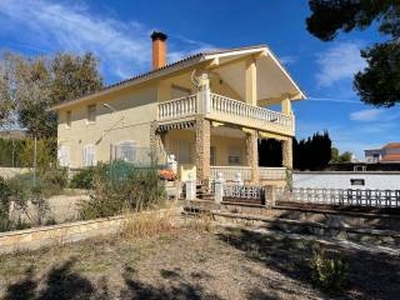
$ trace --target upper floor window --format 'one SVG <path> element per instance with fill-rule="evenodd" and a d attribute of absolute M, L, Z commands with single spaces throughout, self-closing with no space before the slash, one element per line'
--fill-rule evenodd
<path fill-rule="evenodd" d="M 87 120 L 89 124 L 92 124 L 96 122 L 96 105 L 94 104 L 92 105 L 88 105 L 87 110 L 88 115 L 87 116 Z"/>
<path fill-rule="evenodd" d="M 71 111 L 67 111 L 66 114 L 66 127 L 69 128 L 71 127 L 72 119 L 72 113 Z"/>

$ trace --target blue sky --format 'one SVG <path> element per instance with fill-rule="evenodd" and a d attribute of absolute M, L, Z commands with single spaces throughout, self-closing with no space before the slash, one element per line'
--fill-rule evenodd
<path fill-rule="evenodd" d="M 207 49 L 232 47 L 257 44 L 268 44 L 281 60 L 309 98 L 294 105 L 297 121 L 297 138 L 304 138 L 318 131 L 328 130 L 335 145 L 342 151 L 352 151 L 361 159 L 365 148 L 378 147 L 390 141 L 400 141 L 400 108 L 379 109 L 363 104 L 352 89 L 352 75 L 365 66 L 359 55 L 359 49 L 383 39 L 373 28 L 366 31 L 339 35 L 334 42 L 320 42 L 306 31 L 305 20 L 309 13 L 307 1 L 289 0 L 236 0 L 204 1 L 186 0 L 137 0 L 133 1 L 123 0 L 85 0 L 65 1 L 43 0 L 0 0 L 0 47 L 30 55 L 50 54 L 59 51 L 85 52 L 92 51 L 101 58 L 101 69 L 106 83 L 112 83 L 149 69 L 151 53 L 149 34 L 156 28 L 169 34 L 168 47 L 168 61 L 172 62 L 186 55 Z"/>

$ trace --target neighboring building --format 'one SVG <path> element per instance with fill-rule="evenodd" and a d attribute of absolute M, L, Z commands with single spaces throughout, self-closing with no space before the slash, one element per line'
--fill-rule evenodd
<path fill-rule="evenodd" d="M 285 69 L 268 47 L 264 45 L 206 52 L 193 55 L 172 64 L 166 65 L 166 35 L 155 31 L 152 35 L 153 59 L 153 70 L 149 72 L 115 84 L 93 94 L 57 105 L 51 108 L 59 114 L 58 135 L 59 157 L 61 165 L 73 167 L 81 167 L 93 165 L 100 161 L 106 162 L 112 159 L 124 159 L 128 161 L 137 161 L 139 149 L 150 149 L 160 157 L 164 154 L 174 154 L 182 170 L 190 170 L 196 173 L 197 180 L 201 181 L 213 178 L 217 172 L 224 172 L 226 180 L 240 171 L 244 180 L 258 182 L 260 178 L 285 178 L 285 168 L 267 170 L 258 166 L 257 140 L 263 138 L 273 138 L 283 142 L 283 167 L 292 168 L 292 139 L 295 135 L 295 119 L 291 107 L 292 101 L 304 99 L 304 95 Z M 270 110 L 263 107 L 280 104 L 281 111 Z"/>
<path fill-rule="evenodd" d="M 389 143 L 383 147 L 379 149 L 376 149 L 364 150 L 365 154 L 365 161 L 368 163 L 393 163 L 400 162 L 400 143 Z"/>

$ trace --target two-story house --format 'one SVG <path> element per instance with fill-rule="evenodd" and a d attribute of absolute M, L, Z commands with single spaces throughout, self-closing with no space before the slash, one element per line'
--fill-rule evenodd
<path fill-rule="evenodd" d="M 106 162 L 116 158 L 132 161 L 138 160 L 137 149 L 150 149 L 159 156 L 166 153 L 175 155 L 183 174 L 185 170 L 193 171 L 199 181 L 212 179 L 217 172 L 223 172 L 228 181 L 237 172 L 242 173 L 242 178 L 250 182 L 258 182 L 262 179 L 283 178 L 285 168 L 292 168 L 292 139 L 295 134 L 295 118 L 292 111 L 292 101 L 304 99 L 304 94 L 269 48 L 263 45 L 205 52 L 190 56 L 171 64 L 166 64 L 166 34 L 159 32 L 151 34 L 153 54 L 153 70 L 107 87 L 96 93 L 56 105 L 52 109 L 57 111 L 59 117 L 58 134 L 59 158 L 61 165 L 75 168 L 93 165 L 100 161 Z M 280 170 L 258 167 L 258 139 L 276 139 L 282 141 L 283 161 Z M 270 110 L 264 107 L 281 106 L 281 111 Z"/>

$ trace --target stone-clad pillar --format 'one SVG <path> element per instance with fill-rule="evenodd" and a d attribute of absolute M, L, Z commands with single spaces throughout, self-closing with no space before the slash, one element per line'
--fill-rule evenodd
<path fill-rule="evenodd" d="M 211 128 L 210 121 L 204 118 L 205 117 L 200 115 L 196 117 L 195 134 L 196 149 L 195 160 L 196 169 L 197 181 L 200 182 L 206 181 L 210 179 L 210 140 Z"/>
<path fill-rule="evenodd" d="M 259 176 L 258 155 L 258 135 L 257 131 L 253 130 L 246 130 L 246 155 L 247 163 L 251 168 L 251 181 L 254 185 L 259 183 Z"/>
<path fill-rule="evenodd" d="M 292 142 L 293 142 L 292 138 L 289 138 L 283 141 L 282 142 L 282 165 L 290 170 L 293 169 L 293 147 Z"/>
<path fill-rule="evenodd" d="M 150 126 L 150 146 L 151 154 L 153 155 L 153 159 L 160 162 L 159 160 L 162 159 L 161 155 L 164 149 L 165 137 L 165 132 L 158 132 L 158 126 L 157 121 L 153 121 Z"/>

